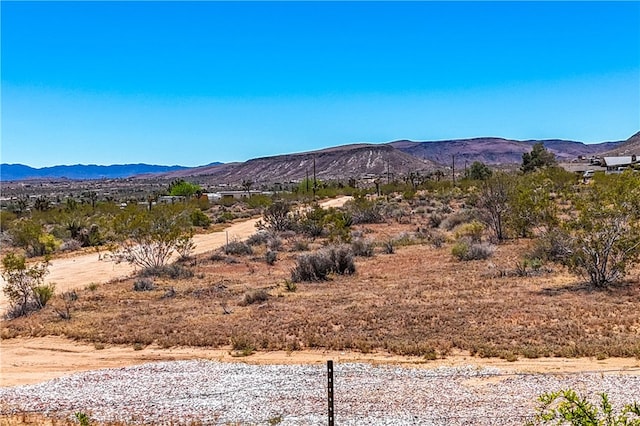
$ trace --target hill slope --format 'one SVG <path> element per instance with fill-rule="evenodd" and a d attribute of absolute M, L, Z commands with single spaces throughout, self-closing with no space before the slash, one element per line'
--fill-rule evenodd
<path fill-rule="evenodd" d="M 341 146 L 315 151 L 252 159 L 242 163 L 236 163 L 213 167 L 203 167 L 169 173 L 164 176 L 168 177 L 207 176 L 220 183 L 236 184 L 247 178 L 257 182 L 284 182 L 304 179 L 307 175 L 312 176 L 314 169 L 314 159 L 317 179 L 325 180 L 363 177 L 367 175 L 385 175 L 388 169 L 390 173 L 403 174 L 409 171 L 419 171 L 426 172 L 434 170 L 439 166 L 430 161 L 420 159 L 398 150 L 389 145 L 365 144 L 356 144 Z"/>
<path fill-rule="evenodd" d="M 392 146 L 411 155 L 443 164 L 451 164 L 453 154 L 457 163 L 480 161 L 486 164 L 496 165 L 503 164 L 518 164 L 522 162 L 522 153 L 530 152 L 533 144 L 542 142 L 548 150 L 554 153 L 559 161 L 570 161 L 582 155 L 587 156 L 598 154 L 616 146 L 622 142 L 606 142 L 598 144 L 585 144 L 581 142 L 562 140 L 532 140 L 522 141 L 499 138 L 488 137 L 484 138 L 463 139 L 427 142 L 417 142 L 404 140 L 388 143 Z"/>
<path fill-rule="evenodd" d="M 623 143 L 612 149 L 601 154 L 603 156 L 621 156 L 636 155 L 640 155 L 640 131 L 633 135 Z"/>

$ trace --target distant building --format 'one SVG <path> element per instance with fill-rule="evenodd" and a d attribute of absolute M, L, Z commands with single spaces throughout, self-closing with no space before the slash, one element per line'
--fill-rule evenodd
<path fill-rule="evenodd" d="M 157 201 L 158 203 L 167 204 L 173 204 L 177 202 L 181 202 L 185 200 L 185 196 L 160 196 Z"/>
<path fill-rule="evenodd" d="M 604 157 L 603 160 L 604 166 L 606 167 L 607 173 L 617 173 L 622 171 L 633 166 L 638 163 L 638 159 L 636 155 L 630 156 Z"/>

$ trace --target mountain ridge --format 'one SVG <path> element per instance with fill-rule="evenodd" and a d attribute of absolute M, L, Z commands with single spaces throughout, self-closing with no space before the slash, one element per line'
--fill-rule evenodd
<path fill-rule="evenodd" d="M 333 146 L 311 151 L 284 154 L 250 159 L 243 162 L 221 163 L 217 162 L 195 167 L 150 165 L 145 163 L 106 166 L 92 165 L 57 166 L 38 169 L 21 164 L 0 164 L 0 180 L 53 179 L 89 180 L 94 179 L 131 178 L 145 179 L 153 177 L 166 178 L 187 178 L 191 176 L 205 176 L 216 183 L 238 184 L 247 179 L 259 182 L 283 182 L 300 180 L 313 172 L 315 162 L 316 177 L 323 180 L 380 176 L 390 173 L 405 174 L 411 171 L 428 173 L 450 167 L 453 160 L 458 165 L 480 161 L 491 166 L 520 164 L 524 153 L 529 152 L 535 143 L 543 143 L 547 149 L 554 153 L 560 162 L 569 162 L 581 157 L 611 155 L 640 154 L 640 131 L 624 141 L 604 142 L 593 144 L 561 139 L 530 140 L 519 140 L 497 137 L 489 137 L 428 141 L 399 140 L 383 143 L 357 143 Z"/>
<path fill-rule="evenodd" d="M 106 179 L 127 178 L 143 174 L 153 174 L 164 173 L 176 170 L 188 169 L 187 167 L 174 165 L 175 166 L 152 165 L 143 163 L 139 163 L 108 165 L 84 164 L 68 165 L 59 165 L 47 167 L 36 168 L 21 164 L 2 163 L 0 166 L 0 180 L 5 181 L 12 181 L 34 179 L 55 179 L 88 180 Z"/>

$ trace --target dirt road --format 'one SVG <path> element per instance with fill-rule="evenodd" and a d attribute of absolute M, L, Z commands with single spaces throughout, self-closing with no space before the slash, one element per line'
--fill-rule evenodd
<path fill-rule="evenodd" d="M 362 362 L 374 364 L 387 364 L 418 368 L 457 367 L 471 364 L 486 367 L 496 367 L 506 371 L 525 373 L 558 373 L 598 371 L 604 373 L 614 369 L 617 373 L 640 374 L 640 361 L 632 358 L 610 358 L 602 360 L 579 358 L 553 358 L 523 359 L 513 362 L 497 358 L 477 358 L 461 352 L 456 352 L 444 359 L 426 361 L 421 357 L 405 357 L 381 353 L 362 353 L 318 350 L 287 352 L 283 351 L 259 352 L 247 357 L 232 357 L 229 348 L 216 349 L 179 347 L 166 349 L 152 346 L 137 350 L 130 346 L 109 346 L 102 348 L 57 336 L 49 336 L 41 338 L 17 338 L 2 341 L 0 355 L 0 387 L 37 383 L 77 372 L 108 368 L 116 368 L 156 361 L 166 361 L 204 359 L 225 362 L 237 362 L 261 365 L 276 364 L 324 364 L 329 359 L 339 362 Z"/>
<path fill-rule="evenodd" d="M 84 254 L 51 260 L 49 271 L 44 283 L 55 283 L 57 293 L 84 287 L 92 283 L 100 284 L 126 277 L 135 270 L 131 265 L 124 263 L 117 264 L 111 261 L 105 260 L 102 255 L 97 253 Z M 227 234 L 230 241 L 234 239 L 244 239 L 256 232 L 256 223 L 259 219 L 250 219 L 245 221 L 236 223 L 222 231 L 195 235 L 194 239 L 195 247 L 194 254 L 199 254 L 219 248 L 226 243 Z M 341 206 L 352 197 L 340 197 L 322 202 L 320 205 L 325 208 Z M 8 305 L 8 301 L 4 293 L 0 293 L 0 313 L 5 312 Z M 0 277 L 0 285 L 4 287 L 5 281 Z"/>

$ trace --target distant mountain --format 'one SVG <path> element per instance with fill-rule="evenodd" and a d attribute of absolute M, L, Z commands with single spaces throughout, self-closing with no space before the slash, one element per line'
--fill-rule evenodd
<path fill-rule="evenodd" d="M 482 138 L 463 139 L 425 142 L 418 142 L 403 140 L 389 143 L 389 145 L 404 152 L 419 158 L 446 165 L 451 164 L 453 154 L 458 165 L 466 162 L 470 163 L 477 161 L 492 165 L 518 164 L 522 162 L 522 154 L 530 151 L 535 143 L 542 142 L 547 149 L 555 154 L 559 161 L 570 161 L 582 155 L 586 156 L 595 155 L 614 148 L 623 142 L 607 142 L 596 144 L 585 144 L 581 142 L 562 140 L 532 140 L 520 141 L 501 138 L 486 137 Z"/>
<path fill-rule="evenodd" d="M 605 152 L 600 155 L 602 156 L 625 156 L 636 155 L 640 156 L 640 131 L 633 135 L 628 139 L 614 148 Z"/>
<path fill-rule="evenodd" d="M 187 169 L 187 167 L 179 166 L 166 166 L 142 164 L 135 164 L 113 165 L 106 166 L 98 165 L 64 165 L 40 168 L 34 168 L 20 164 L 8 164 L 4 163 L 0 165 L 0 181 L 11 181 L 31 179 L 60 179 L 83 180 L 125 178 L 143 174 L 155 174 Z"/>
<path fill-rule="evenodd" d="M 242 163 L 230 163 L 213 167 L 208 166 L 168 173 L 163 177 L 176 178 L 194 176 L 206 176 L 212 181 L 219 183 L 237 184 L 247 179 L 259 182 L 285 182 L 305 179 L 306 175 L 313 176 L 314 166 L 315 161 L 316 178 L 324 180 L 358 178 L 369 176 L 383 176 L 388 172 L 394 174 L 405 174 L 410 171 L 419 171 L 425 173 L 435 170 L 440 166 L 430 161 L 417 158 L 385 144 L 354 144 L 329 148 L 316 151 L 252 159 Z"/>

